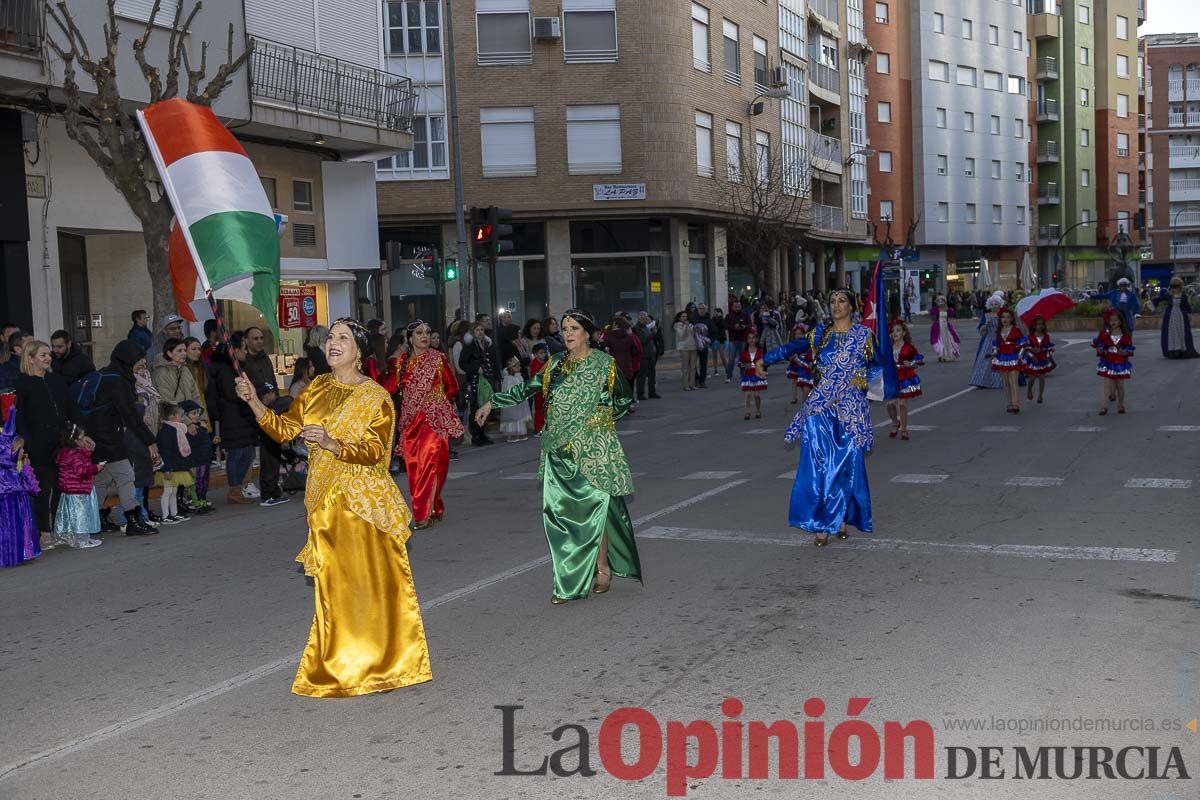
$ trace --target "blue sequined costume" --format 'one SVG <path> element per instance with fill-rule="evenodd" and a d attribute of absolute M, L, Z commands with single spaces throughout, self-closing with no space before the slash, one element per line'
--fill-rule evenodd
<path fill-rule="evenodd" d="M 801 441 L 801 455 L 791 494 L 788 520 L 790 525 L 811 533 L 836 533 L 843 524 L 849 524 L 864 532 L 873 530 L 870 494 L 865 465 L 866 454 L 873 448 L 874 438 L 867 397 L 868 371 L 877 366 L 875 337 L 867 327 L 855 324 L 845 334 L 834 331 L 831 326 L 818 325 L 807 338 L 796 340 L 768 352 L 763 361 L 766 366 L 787 360 L 808 348 L 812 350 L 816 386 L 786 432 L 785 442 Z"/>

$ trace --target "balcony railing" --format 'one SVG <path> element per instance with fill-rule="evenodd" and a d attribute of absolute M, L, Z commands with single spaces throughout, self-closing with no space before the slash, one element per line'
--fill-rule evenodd
<path fill-rule="evenodd" d="M 1039 57 L 1036 62 L 1035 79 L 1057 80 L 1059 76 L 1058 58 L 1054 57 Z"/>
<path fill-rule="evenodd" d="M 1184 81 L 1181 77 L 1177 79 L 1168 79 L 1167 83 L 1168 87 L 1168 99 L 1174 101 L 1181 101 L 1184 97 Z"/>
<path fill-rule="evenodd" d="M 1193 100 L 1200 99 L 1200 77 L 1190 77 L 1186 79 L 1185 88 L 1188 97 Z"/>
<path fill-rule="evenodd" d="M 1039 226 L 1037 237 L 1039 241 L 1052 241 L 1057 242 L 1061 235 L 1062 230 L 1062 226 L 1058 224 L 1051 224 Z"/>
<path fill-rule="evenodd" d="M 1177 191 L 1184 192 L 1193 192 L 1200 191 L 1200 178 L 1184 178 L 1180 179 L 1169 179 L 1169 188 L 1172 193 Z"/>
<path fill-rule="evenodd" d="M 1169 167 L 1179 167 L 1200 166 L 1200 145 L 1169 145 Z"/>
<path fill-rule="evenodd" d="M 1170 257 L 1174 259 L 1177 258 L 1200 258 L 1200 243 L 1170 242 Z"/>
<path fill-rule="evenodd" d="M 808 5 L 809 10 L 814 12 L 837 25 L 839 18 L 837 0 L 809 0 Z"/>
<path fill-rule="evenodd" d="M 41 51 L 43 38 L 44 0 L 3 0 L 0 4 L 0 49 L 13 50 L 35 53 Z"/>
<path fill-rule="evenodd" d="M 1130 151 L 1128 147 L 1117 147 L 1116 151 L 1118 157 L 1127 157 L 1130 155 Z"/>
<path fill-rule="evenodd" d="M 1055 183 L 1047 183 L 1039 186 L 1037 192 L 1037 199 L 1039 204 L 1050 204 L 1057 205 L 1060 201 L 1060 193 L 1059 186 Z"/>
<path fill-rule="evenodd" d="M 840 139 L 824 135 L 810 130 L 809 135 L 810 152 L 814 161 L 828 161 L 837 164 L 840 170 L 842 163 L 842 149 Z"/>
<path fill-rule="evenodd" d="M 1060 157 L 1059 148 L 1059 144 L 1055 141 L 1043 141 L 1038 143 L 1037 152 L 1037 159 L 1038 163 L 1057 163 Z"/>
<path fill-rule="evenodd" d="M 1200 112 L 1188 112 L 1184 113 L 1168 113 L 1168 127 L 1189 127 L 1200 126 Z"/>
<path fill-rule="evenodd" d="M 844 232 L 844 213 L 842 207 L 830 206 L 813 202 L 813 227 L 818 230 L 836 232 Z"/>
<path fill-rule="evenodd" d="M 1057 100 L 1051 99 L 1045 99 L 1037 103 L 1036 113 L 1038 121 L 1057 121 L 1059 118 L 1059 104 Z"/>
<path fill-rule="evenodd" d="M 1039 14 L 1045 14 L 1058 15 L 1058 4 L 1057 0 L 1027 0 L 1027 13 L 1034 15 Z"/>
<path fill-rule="evenodd" d="M 1172 223 L 1171 227 L 1193 227 L 1200 226 L 1200 210 L 1195 211 L 1184 211 L 1176 213 L 1172 217 Z"/>
<path fill-rule="evenodd" d="M 285 105 L 298 111 L 371 125 L 394 131 L 411 131 L 417 98 L 410 81 L 377 69 L 341 60 L 330 56 L 257 37 L 249 37 L 247 46 L 250 51 L 250 84 L 252 97 Z"/>
<path fill-rule="evenodd" d="M 835 68 L 820 62 L 810 55 L 810 61 L 808 73 L 810 81 L 820 88 L 840 96 L 840 88 L 841 88 L 839 71 Z"/>

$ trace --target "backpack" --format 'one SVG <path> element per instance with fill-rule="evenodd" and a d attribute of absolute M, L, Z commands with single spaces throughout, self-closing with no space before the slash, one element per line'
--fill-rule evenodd
<path fill-rule="evenodd" d="M 120 377 L 119 373 L 103 370 L 98 370 L 87 373 L 76 381 L 71 387 L 72 396 L 71 397 L 78 412 L 85 417 L 110 407 L 110 403 L 96 405 L 96 398 L 102 382 L 105 377 Z"/>

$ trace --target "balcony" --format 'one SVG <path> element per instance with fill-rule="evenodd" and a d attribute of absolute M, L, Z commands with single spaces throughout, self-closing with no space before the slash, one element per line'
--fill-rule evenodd
<path fill-rule="evenodd" d="M 810 52 L 810 59 L 808 71 L 808 77 L 810 89 L 818 98 L 834 104 L 840 104 L 841 100 L 840 91 L 841 86 L 839 70 L 815 59 Z"/>
<path fill-rule="evenodd" d="M 1053 99 L 1045 99 L 1037 103 L 1036 114 L 1036 122 L 1057 122 L 1060 118 L 1058 101 Z"/>
<path fill-rule="evenodd" d="M 1168 127 L 1196 127 L 1200 126 L 1200 112 L 1188 112 L 1184 113 L 1168 113 Z"/>
<path fill-rule="evenodd" d="M 818 203 L 813 203 L 813 228 L 821 231 L 841 233 L 845 231 L 844 214 L 842 207 L 830 206 Z"/>
<path fill-rule="evenodd" d="M 258 37 L 248 37 L 250 97 L 255 107 L 255 122 L 328 140 L 330 147 L 349 153 L 376 151 L 380 148 L 411 149 L 411 133 L 417 98 L 410 80 L 370 67 Z"/>
<path fill-rule="evenodd" d="M 1200 145 L 1169 145 L 1169 168 L 1200 168 Z"/>
<path fill-rule="evenodd" d="M 842 144 L 840 139 L 820 134 L 815 131 L 809 131 L 809 140 L 812 164 L 818 170 L 826 173 L 843 174 Z"/>
<path fill-rule="evenodd" d="M 1200 258 L 1200 243 L 1178 242 L 1170 242 L 1170 258 L 1175 259 L 1193 259 Z"/>
<path fill-rule="evenodd" d="M 1032 23 L 1030 27 L 1034 38 L 1039 41 L 1058 38 L 1060 34 L 1060 19 L 1057 13 L 1057 5 L 1051 0 L 1036 0 L 1027 4 L 1027 10 L 1033 17 Z"/>
<path fill-rule="evenodd" d="M 43 37 L 42 21 L 44 16 L 44 0 L 3 0 L 0 4 L 0 50 L 37 54 L 41 52 Z"/>
<path fill-rule="evenodd" d="M 1059 187 L 1057 183 L 1046 183 L 1048 184 L 1039 185 L 1037 191 L 1037 201 L 1039 205 L 1058 205 L 1061 201 Z"/>
<path fill-rule="evenodd" d="M 1144 23 L 1146 19 L 1145 0 L 1137 0 L 1137 14 L 1138 26 Z"/>
<path fill-rule="evenodd" d="M 835 0 L 809 0 L 807 6 L 809 11 L 818 15 L 826 20 L 836 26 L 839 20 L 838 8 L 840 4 Z"/>
<path fill-rule="evenodd" d="M 1061 236 L 1062 230 L 1062 226 L 1058 224 L 1043 225 L 1038 227 L 1037 238 L 1038 242 L 1045 243 L 1057 243 Z"/>
<path fill-rule="evenodd" d="M 1171 228 L 1200 227 L 1200 210 L 1194 211 L 1181 211 L 1173 215 Z"/>
<path fill-rule="evenodd" d="M 1058 59 L 1054 57 L 1041 57 L 1037 59 L 1035 69 L 1035 79 L 1044 81 L 1057 80 L 1059 77 L 1059 72 Z"/>
<path fill-rule="evenodd" d="M 1189 99 L 1194 100 L 1200 99 L 1200 77 L 1188 77 L 1185 82 L 1185 90 Z"/>
<path fill-rule="evenodd" d="M 1060 159 L 1059 144 L 1054 141 L 1043 141 L 1038 143 L 1037 152 L 1037 164 L 1049 164 L 1058 163 Z"/>
<path fill-rule="evenodd" d="M 1169 198 L 1170 202 L 1177 202 L 1200 201 L 1200 178 L 1169 179 Z"/>
<path fill-rule="evenodd" d="M 1168 89 L 1168 100 L 1173 101 L 1183 101 L 1184 97 L 1184 81 L 1181 77 L 1177 79 L 1170 79 L 1167 81 Z"/>

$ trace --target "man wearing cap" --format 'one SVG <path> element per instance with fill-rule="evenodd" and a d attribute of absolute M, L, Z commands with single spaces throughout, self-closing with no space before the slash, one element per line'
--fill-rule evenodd
<path fill-rule="evenodd" d="M 272 359 L 265 349 L 265 332 L 260 328 L 252 326 L 245 330 L 246 358 L 241 366 L 262 400 L 265 393 L 277 395 L 275 368 Z M 263 433 L 260 440 L 259 455 L 261 505 L 268 507 L 288 502 L 288 498 L 282 492 L 279 477 L 282 460 L 282 451 L 279 444 Z M 266 406 L 271 404 L 263 399 Z"/>
<path fill-rule="evenodd" d="M 1116 289 L 1106 293 L 1092 295 L 1091 299 L 1100 300 L 1108 300 L 1112 307 L 1121 313 L 1127 330 L 1132 333 L 1135 329 L 1134 324 L 1134 316 L 1140 316 L 1140 303 L 1136 293 L 1132 289 L 1131 280 L 1123 277 L 1118 280 Z"/>
<path fill-rule="evenodd" d="M 147 356 L 151 369 L 164 363 L 166 359 L 163 349 L 166 341 L 171 338 L 184 339 L 183 326 L 183 318 L 176 314 L 172 313 L 166 315 L 161 322 L 150 346 L 147 350 Z"/>

